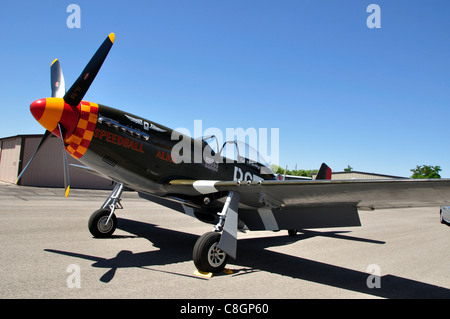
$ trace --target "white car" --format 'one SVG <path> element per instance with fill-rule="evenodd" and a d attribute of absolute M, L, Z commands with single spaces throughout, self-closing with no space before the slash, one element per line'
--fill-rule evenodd
<path fill-rule="evenodd" d="M 440 211 L 440 221 L 443 225 L 444 224 L 450 225 L 450 206 L 441 206 Z"/>

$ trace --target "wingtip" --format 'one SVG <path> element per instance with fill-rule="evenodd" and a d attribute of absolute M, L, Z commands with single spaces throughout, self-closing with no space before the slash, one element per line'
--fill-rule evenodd
<path fill-rule="evenodd" d="M 114 33 L 110 33 L 109 36 L 108 36 L 111 42 L 114 43 L 115 39 L 115 34 Z"/>

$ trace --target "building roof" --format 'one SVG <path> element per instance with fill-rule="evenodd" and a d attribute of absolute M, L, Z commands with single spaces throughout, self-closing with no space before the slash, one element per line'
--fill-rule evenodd
<path fill-rule="evenodd" d="M 26 138 L 41 137 L 44 135 L 42 134 L 19 134 L 21 135 L 17 135 L 5 137 L 0 137 L 0 141 L 7 140 L 7 139 L 20 138 Z"/>
<path fill-rule="evenodd" d="M 346 179 L 407 179 L 407 177 L 403 177 L 391 175 L 382 174 L 365 172 L 357 171 L 345 171 L 341 172 L 332 172 L 332 179 L 336 180 L 341 179 L 339 180 Z M 313 177 L 314 179 L 316 174 L 314 174 Z"/>

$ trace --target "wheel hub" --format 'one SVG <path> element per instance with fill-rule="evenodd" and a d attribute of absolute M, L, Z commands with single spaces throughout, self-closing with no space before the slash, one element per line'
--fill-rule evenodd
<path fill-rule="evenodd" d="M 103 233 L 108 233 L 111 229 L 113 227 L 113 223 L 111 220 L 107 225 L 106 223 L 108 219 L 108 217 L 107 215 L 102 217 L 98 220 L 97 227 L 98 225 L 98 230 Z"/>
<path fill-rule="evenodd" d="M 210 248 L 208 252 L 208 261 L 211 266 L 216 267 L 220 266 L 225 260 L 226 258 L 226 253 L 220 249 L 218 247 L 218 243 L 214 243 Z"/>

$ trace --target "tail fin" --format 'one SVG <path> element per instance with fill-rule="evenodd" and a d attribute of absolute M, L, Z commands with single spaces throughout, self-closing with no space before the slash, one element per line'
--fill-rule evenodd
<path fill-rule="evenodd" d="M 331 180 L 332 172 L 332 170 L 324 163 L 323 162 L 315 179 L 316 180 Z"/>

